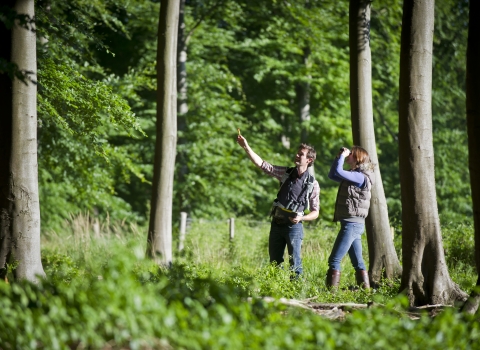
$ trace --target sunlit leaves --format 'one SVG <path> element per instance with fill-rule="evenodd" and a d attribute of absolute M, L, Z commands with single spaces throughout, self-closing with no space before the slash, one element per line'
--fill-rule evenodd
<path fill-rule="evenodd" d="M 90 80 L 71 67 L 60 63 L 55 64 L 53 60 L 45 59 L 39 72 L 39 76 L 41 80 L 39 100 L 39 112 L 42 124 L 53 123 L 67 131 L 71 134 L 80 136 L 89 140 L 88 144 L 98 153 L 106 157 L 106 138 L 110 129 L 118 131 L 122 130 L 130 136 L 134 130 L 140 131 L 139 125 L 128 104 L 120 96 L 113 93 L 111 88 L 103 82 Z"/>
<path fill-rule="evenodd" d="M 277 182 L 265 176 L 253 166 L 235 142 L 236 128 L 240 128 L 256 152 L 264 159 L 274 164 L 289 165 L 303 127 L 307 128 L 309 141 L 317 150 L 315 172 L 321 186 L 322 218 L 331 219 L 336 184 L 326 177 L 333 156 L 339 147 L 351 145 L 349 86 L 348 1 L 260 2 L 251 0 L 233 1 L 192 1 L 186 3 L 186 32 L 190 35 L 187 47 L 187 101 L 190 111 L 178 120 L 186 126 L 180 129 L 175 182 L 174 216 L 180 210 L 188 210 L 190 215 L 222 217 L 247 214 L 265 218 L 277 188 Z M 39 89 L 40 149 L 43 164 L 55 165 L 48 178 L 49 184 L 63 183 L 56 193 L 68 193 L 67 198 L 88 198 L 89 205 L 101 202 L 108 207 L 108 197 L 117 207 L 119 194 L 132 206 L 134 212 L 144 215 L 150 195 L 148 181 L 150 177 L 155 133 L 156 37 L 159 3 L 146 0 L 124 1 L 76 0 L 72 2 L 44 1 L 38 0 L 39 61 L 40 75 Z M 452 220 L 468 213 L 470 199 L 466 163 L 464 103 L 465 4 L 448 1 L 436 4 L 433 99 L 434 137 L 438 199 L 442 218 Z M 391 214 L 398 214 L 400 192 L 398 176 L 398 86 L 401 16 L 401 1 L 372 2 L 371 31 L 373 102 L 376 138 L 382 176 Z M 310 86 L 310 120 L 300 124 L 296 86 L 306 83 Z M 148 137 L 140 137 L 139 124 Z M 286 148 L 285 138 L 290 141 L 290 149 Z M 78 209 L 86 203 L 79 200 Z"/>

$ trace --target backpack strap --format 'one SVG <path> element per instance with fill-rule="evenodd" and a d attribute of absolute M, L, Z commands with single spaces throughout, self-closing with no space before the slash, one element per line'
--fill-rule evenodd
<path fill-rule="evenodd" d="M 306 199 L 307 199 L 306 205 L 304 211 L 307 210 L 309 210 L 310 203 L 309 203 L 311 195 L 313 192 L 314 185 L 315 179 L 313 175 L 309 173 L 308 172 L 308 177 L 306 181 L 308 182 L 307 187 L 307 195 Z"/>
<path fill-rule="evenodd" d="M 288 167 L 285 172 L 282 176 L 280 180 L 280 182 L 279 189 L 277 193 L 277 197 L 273 202 L 272 210 L 271 214 L 271 216 L 274 210 L 278 205 L 279 207 L 283 207 L 283 206 L 278 200 L 278 194 L 288 178 L 289 178 L 293 171 L 297 167 Z"/>
<path fill-rule="evenodd" d="M 310 197 L 313 191 L 315 179 L 313 175 L 309 173 L 308 174 L 307 178 L 305 181 L 307 184 L 306 193 L 307 191 L 306 200 L 306 205 L 304 209 L 305 210 L 309 210 L 310 202 L 309 204 Z M 285 172 L 282 177 L 280 181 L 279 193 L 282 187 L 286 181 L 290 176 L 295 169 L 296 171 L 296 167 L 289 167 Z M 275 200 L 274 202 L 274 206 L 279 206 L 280 203 Z"/>
<path fill-rule="evenodd" d="M 297 168 L 295 167 L 289 167 L 285 172 L 282 177 L 280 181 L 280 186 L 279 191 L 283 185 L 290 176 L 295 169 Z"/>

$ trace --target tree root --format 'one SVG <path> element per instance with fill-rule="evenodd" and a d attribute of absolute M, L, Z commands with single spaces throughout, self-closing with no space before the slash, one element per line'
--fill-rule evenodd
<path fill-rule="evenodd" d="M 476 313 L 479 307 L 480 303 L 480 295 L 478 291 L 474 290 L 475 291 L 472 291 L 469 297 L 460 309 L 460 311 L 468 314 L 472 314 L 472 315 Z"/>

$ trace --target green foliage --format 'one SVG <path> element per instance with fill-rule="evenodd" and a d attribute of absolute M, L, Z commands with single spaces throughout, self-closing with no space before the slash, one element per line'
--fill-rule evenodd
<path fill-rule="evenodd" d="M 331 220 L 337 184 L 326 178 L 330 164 L 337 148 L 352 143 L 349 103 L 348 1 L 333 3 L 323 1 L 293 2 L 221 1 L 187 1 L 185 9 L 185 26 L 187 35 L 187 100 L 189 111 L 178 119 L 179 126 L 173 209 L 175 217 L 179 211 L 187 211 L 192 218 L 224 218 L 232 216 L 266 217 L 277 188 L 277 182 L 265 176 L 252 165 L 235 142 L 236 129 L 240 128 L 256 152 L 267 161 L 280 165 L 291 165 L 294 150 L 304 134 L 317 150 L 315 173 L 321 187 L 321 220 Z M 69 212 L 76 213 L 95 209 L 116 219 L 131 218 L 141 223 L 147 216 L 150 197 L 155 132 L 156 46 L 159 2 L 146 0 L 124 1 L 38 1 L 36 5 L 37 15 L 39 71 L 40 179 L 43 224 L 45 228 L 58 230 Z M 438 203 L 442 222 L 460 222 L 471 215 L 471 198 L 468 179 L 464 102 L 466 23 L 466 2 L 445 1 L 436 5 L 433 100 L 434 138 Z M 380 167 L 391 220 L 399 220 L 401 211 L 397 133 L 399 61 L 402 1 L 389 0 L 372 4 L 371 25 L 372 73 L 374 117 Z M 299 118 L 299 88 L 309 87 L 311 120 L 302 122 Z M 141 137 L 140 128 L 148 137 Z"/>
<path fill-rule="evenodd" d="M 101 35 L 95 35 L 95 28 L 101 24 L 125 34 L 125 29 L 116 11 L 123 7 L 119 2 L 112 8 L 113 2 L 50 2 L 37 1 L 38 54 L 38 87 L 39 153 L 39 177 L 43 227 L 50 230 L 60 230 L 62 222 L 72 213 L 77 214 L 86 210 L 99 212 L 101 216 L 111 215 L 116 218 L 140 219 L 137 213 L 131 213 L 131 205 L 119 197 L 116 189 L 117 183 L 128 184 L 133 176 L 141 182 L 147 182 L 144 175 L 145 167 L 139 166 L 127 140 L 145 136 L 127 100 L 129 89 L 115 87 L 115 79 L 106 75 L 103 68 L 95 60 L 94 53 L 98 49 L 108 51 L 108 47 L 103 43 Z"/>
<path fill-rule="evenodd" d="M 78 222 L 71 222 L 79 228 L 67 237 L 53 237 L 42 244 L 48 249 L 44 252 L 43 262 L 48 278 L 37 284 L 24 282 L 0 283 L 0 336 L 2 349 L 128 348 L 135 349 L 156 348 L 215 349 L 236 348 L 365 349 L 423 349 L 476 348 L 475 344 L 480 340 L 480 331 L 477 318 L 457 313 L 454 309 L 447 309 L 433 318 L 426 315 L 415 321 L 407 317 L 407 299 L 395 296 L 399 283 L 384 281 L 376 292 L 356 291 L 342 287 L 336 294 L 319 287 L 314 294 L 317 302 L 375 302 L 374 306 L 364 310 L 347 312 L 344 321 L 329 320 L 310 311 L 284 305 L 280 302 L 261 298 L 270 295 L 287 298 L 303 297 L 306 286 L 324 282 L 309 275 L 303 280 L 290 282 L 288 271 L 267 265 L 258 268 L 256 252 L 265 255 L 266 251 L 260 251 L 263 238 L 252 241 L 263 229 L 257 230 L 254 225 L 240 222 L 236 244 L 233 250 L 218 253 L 217 263 L 223 260 L 223 269 L 206 259 L 201 265 L 194 261 L 209 256 L 202 249 L 215 240 L 216 232 L 211 224 L 194 224 L 188 232 L 188 251 L 193 254 L 185 254 L 170 270 L 160 270 L 149 260 L 144 259 L 145 243 L 142 236 L 121 230 L 112 236 L 102 231 L 97 238 Z M 305 242 L 306 271 L 317 271 L 315 267 L 326 263 L 326 253 L 337 230 L 329 227 L 307 230 Z M 354 279 L 346 268 L 345 279 Z M 69 252 L 64 255 L 56 250 Z"/>
<path fill-rule="evenodd" d="M 400 55 L 400 44 L 403 1 L 395 0 L 373 2 L 371 10 L 371 29 L 370 38 L 372 62 L 372 93 L 376 143 L 380 169 L 387 202 L 390 220 L 393 221 L 401 219 L 401 208 L 400 185 L 398 162 L 398 94 Z"/>
<path fill-rule="evenodd" d="M 80 139 L 85 138 L 83 147 L 91 146 L 97 154 L 108 159 L 113 147 L 107 143 L 105 137 L 113 130 L 117 132 L 123 130 L 130 136 L 133 130 L 140 130 L 139 125 L 127 102 L 114 93 L 109 86 L 102 82 L 89 80 L 74 68 L 48 58 L 43 61 L 38 73 L 41 81 L 39 100 L 39 113 L 42 117 L 40 125 L 47 127 L 55 126 Z"/>
<path fill-rule="evenodd" d="M 302 128 L 307 127 L 310 139 L 314 144 L 323 144 L 324 140 L 336 140 L 333 150 L 350 140 L 348 109 L 348 83 L 347 26 L 341 27 L 334 19 L 341 11 L 336 7 L 326 8 L 315 2 L 308 6 L 308 12 L 301 4 L 271 3 L 260 4 L 247 1 L 234 3 L 228 2 L 208 16 L 195 31 L 189 43 L 187 67 L 189 112 L 185 116 L 186 130 L 180 134 L 178 166 L 177 173 L 188 172 L 176 182 L 176 190 L 180 197 L 180 208 L 195 217 L 220 217 L 233 212 L 237 215 L 251 215 L 257 218 L 266 216 L 277 187 L 276 181 L 260 175 L 259 170 L 253 167 L 234 141 L 236 128 L 240 128 L 256 152 L 266 160 L 274 164 L 291 165 L 294 150 L 299 142 Z M 311 86 L 311 105 L 318 106 L 309 125 L 300 125 L 296 97 L 296 85 L 307 81 Z M 325 180 L 332 155 L 328 152 L 319 152 L 316 168 L 318 176 Z M 193 1 L 187 8 L 187 32 L 203 9 Z M 285 135 L 291 141 L 290 149 L 281 143 Z M 305 49 L 311 53 L 306 66 L 304 62 Z M 331 214 L 329 207 L 321 214 L 328 218 Z M 334 36 L 340 47 L 331 44 Z M 327 182 L 324 187 L 336 186 Z M 336 31 L 330 34 L 333 25 Z M 312 21 L 321 17 L 323 21 Z"/>
<path fill-rule="evenodd" d="M 446 259 L 449 269 L 452 269 L 457 272 L 456 281 L 464 290 L 470 290 L 474 284 L 470 277 L 477 275 L 475 260 L 475 251 L 474 232 L 473 225 L 469 224 L 450 224 L 450 225 L 442 227 L 443 245 Z"/>
<path fill-rule="evenodd" d="M 445 130 L 437 130 L 435 134 L 436 147 L 439 151 L 435 153 L 436 170 L 435 175 L 437 192 L 438 206 L 442 222 L 446 224 L 453 222 L 460 224 L 469 220 L 473 215 L 470 182 L 470 176 L 468 170 L 468 147 L 467 143 L 466 130 L 457 129 Z"/>
<path fill-rule="evenodd" d="M 284 256 L 285 262 L 284 269 L 273 268 L 268 262 L 268 240 L 269 224 L 265 222 L 248 221 L 237 219 L 235 223 L 235 237 L 233 242 L 228 242 L 229 232 L 227 222 L 218 221 L 214 222 L 194 221 L 188 231 L 185 243 L 185 251 L 175 257 L 176 261 L 185 261 L 196 274 L 203 277 L 211 275 L 215 280 L 231 283 L 245 290 L 249 296 L 267 296 L 303 299 L 316 297 L 325 302 L 351 302 L 364 303 L 371 301 L 384 304 L 398 293 L 400 281 L 383 280 L 377 289 L 369 293 L 353 291 L 355 283 L 355 273 L 347 256 L 342 262 L 342 275 L 339 293 L 330 293 L 325 286 L 325 275 L 328 267 L 327 260 L 339 229 L 332 225 L 305 225 L 305 236 L 302 249 L 304 273 L 300 283 L 291 283 L 288 267 L 288 257 Z M 475 284 L 476 278 L 473 256 L 474 247 L 472 226 L 466 225 L 446 226 L 442 228 L 446 258 L 452 279 L 468 292 Z M 401 227 L 397 225 L 394 243 L 399 257 L 401 257 Z M 362 238 L 364 259 L 368 261 L 368 249 L 366 239 Z M 233 277 L 231 271 L 235 271 Z"/>
<path fill-rule="evenodd" d="M 435 172 L 438 206 L 442 223 L 461 222 L 472 215 L 468 167 L 468 154 L 465 116 L 465 61 L 468 18 L 468 2 L 444 1 L 435 3 L 435 26 L 433 54 L 432 113 L 433 121 L 433 136 L 435 160 Z M 379 162 L 391 219 L 396 220 L 401 219 L 400 185 L 398 167 L 398 90 L 402 2 L 397 0 L 372 3 L 371 30 L 373 102 L 377 144 L 379 152 Z"/>
<path fill-rule="evenodd" d="M 466 68 L 466 51 L 468 19 L 468 2 L 447 1 L 449 2 L 439 2 L 436 6 L 434 45 L 432 111 L 433 118 L 435 157 L 435 175 L 439 210 L 442 223 L 464 223 L 466 218 L 473 216 L 470 186 L 470 175 L 468 169 L 468 152 L 466 128 L 466 103 L 465 90 Z"/>
<path fill-rule="evenodd" d="M 132 173 L 144 180 L 141 169 L 132 162 L 132 157 L 126 149 L 113 144 L 108 138 L 119 137 L 123 134 L 128 137 L 136 130 L 141 131 L 137 121 L 126 101 L 112 92 L 110 87 L 104 83 L 89 80 L 75 69 L 47 58 L 43 61 L 38 73 L 39 79 L 39 106 L 38 110 L 40 130 L 39 160 L 40 168 L 39 173 L 42 201 L 45 205 L 42 214 L 46 227 L 58 229 L 61 220 L 67 218 L 70 213 L 77 213 L 85 208 L 100 208 L 102 213 L 110 212 L 116 217 L 135 217 L 129 214 L 130 206 L 114 196 L 116 181 L 128 182 Z"/>
<path fill-rule="evenodd" d="M 80 271 L 78 266 L 72 258 L 67 255 L 63 254 L 45 252 L 42 257 L 42 265 L 46 267 L 45 272 L 47 276 L 51 276 L 51 281 L 54 283 L 64 283 L 69 284 L 76 279 L 80 278 L 81 271 Z"/>

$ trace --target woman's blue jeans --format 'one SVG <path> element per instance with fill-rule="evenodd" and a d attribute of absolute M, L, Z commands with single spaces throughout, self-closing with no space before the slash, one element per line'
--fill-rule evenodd
<path fill-rule="evenodd" d="M 362 248 L 361 237 L 363 233 L 365 225 L 363 223 L 345 222 L 341 222 L 341 228 L 338 234 L 328 261 L 329 269 L 340 270 L 341 261 L 348 251 L 353 267 L 357 270 L 366 270 L 366 269 L 362 255 Z"/>
<path fill-rule="evenodd" d="M 296 224 L 278 224 L 272 220 L 269 238 L 269 248 L 270 262 L 275 262 L 280 266 L 284 261 L 284 255 L 285 247 L 287 247 L 289 256 L 290 268 L 297 276 L 302 274 L 303 270 L 302 266 L 301 253 L 302 240 L 304 235 L 303 230 L 303 224 L 300 223 Z"/>

